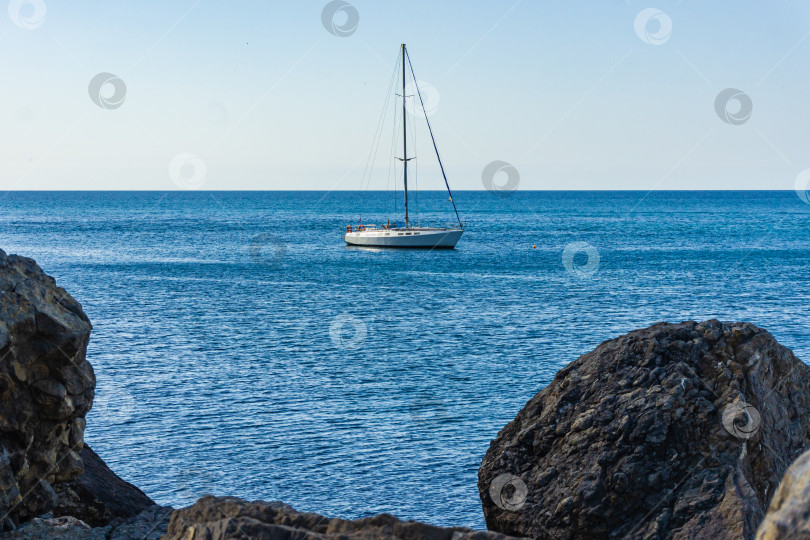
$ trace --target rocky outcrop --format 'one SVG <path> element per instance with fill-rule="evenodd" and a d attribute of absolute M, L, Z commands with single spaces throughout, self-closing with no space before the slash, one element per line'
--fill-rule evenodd
<path fill-rule="evenodd" d="M 82 461 L 79 456 L 82 445 L 86 414 L 91 406 L 95 385 L 93 369 L 84 357 L 91 329 L 91 325 L 80 304 L 43 272 L 32 259 L 6 254 L 0 249 L 0 513 L 3 529 L 11 528 L 14 524 L 52 509 L 56 501 L 53 483 L 74 480 L 82 471 Z"/>
<path fill-rule="evenodd" d="M 213 497 L 209 495 L 197 501 L 194 505 L 174 512 L 165 539 L 188 540 L 249 539 L 289 539 L 308 540 L 327 539 L 344 540 L 353 539 L 362 540 L 369 539 L 402 540 L 419 539 L 442 540 L 508 540 L 506 536 L 491 532 L 474 531 L 464 528 L 443 528 L 412 521 L 403 522 L 388 514 L 354 520 L 332 519 L 313 513 L 300 513 L 284 503 L 259 501 L 250 502 L 230 497 Z"/>
<path fill-rule="evenodd" d="M 54 485 L 58 497 L 58 501 L 53 511 L 54 516 L 72 516 L 93 527 L 106 525 L 115 518 L 130 518 L 157 504 L 136 487 L 118 477 L 90 447 L 85 444 L 80 454 L 84 467 L 84 472 L 73 481 Z"/>
<path fill-rule="evenodd" d="M 658 324 L 603 343 L 559 372 L 550 385 L 530 400 L 489 446 L 479 472 L 479 491 L 488 528 L 507 534 L 556 539 L 615 538 L 752 538 L 786 468 L 810 443 L 810 369 L 765 331 L 747 323 L 721 323 L 714 320 L 701 323 Z"/>
<path fill-rule="evenodd" d="M 757 533 L 757 540 L 776 540 L 780 539 L 803 540 L 810 540 L 810 451 L 803 454 L 793 463 L 785 474 L 776 493 L 771 501 L 768 511 Z"/>
<path fill-rule="evenodd" d="M 62 540 L 157 540 L 163 537 L 166 532 L 173 508 L 153 506 L 126 520 L 114 519 L 108 524 L 102 527 L 91 527 L 79 519 L 71 516 L 53 517 L 47 515 L 35 518 L 23 524 L 14 531 L 0 535 L 2 539 L 47 540 L 55 539 Z"/>

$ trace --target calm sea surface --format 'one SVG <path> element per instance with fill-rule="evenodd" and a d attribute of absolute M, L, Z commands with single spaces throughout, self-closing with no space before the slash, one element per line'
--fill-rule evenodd
<path fill-rule="evenodd" d="M 454 197 L 469 228 L 454 251 L 386 251 L 345 247 L 338 233 L 346 222 L 379 222 L 393 206 L 390 194 L 349 192 L 158 192 L 8 193 L 0 199 L 0 249 L 32 257 L 81 303 L 94 325 L 88 355 L 98 377 L 96 401 L 88 417 L 86 439 L 120 476 L 163 504 L 186 505 L 207 492 L 253 499 L 282 500 L 299 509 L 350 518 L 387 511 L 403 518 L 484 528 L 476 484 L 478 466 L 490 440 L 563 366 L 608 338 L 655 322 L 694 319 L 748 320 L 766 328 L 804 360 L 810 358 L 810 208 L 794 192 L 518 192 L 508 197 L 486 192 L 460 192 Z M 446 193 L 420 193 L 421 219 L 451 223 Z"/>

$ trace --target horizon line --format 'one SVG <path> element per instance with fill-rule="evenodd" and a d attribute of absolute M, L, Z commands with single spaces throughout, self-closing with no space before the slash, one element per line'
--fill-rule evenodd
<path fill-rule="evenodd" d="M 326 192 L 349 193 L 391 193 L 392 190 L 353 190 L 331 189 L 241 189 L 204 190 L 200 189 L 191 190 L 179 189 L 156 190 L 138 189 L 33 189 L 23 190 L 11 189 L 5 190 L 5 194 L 16 193 L 145 193 L 268 193 L 322 193 Z M 453 193 L 481 193 L 490 192 L 495 194 L 536 193 L 545 193 L 558 192 L 562 193 L 579 192 L 600 192 L 607 193 L 614 192 L 651 193 L 658 192 L 662 193 L 673 192 L 701 192 L 714 193 L 727 192 L 731 193 L 740 192 L 777 192 L 796 193 L 796 189 L 777 189 L 742 188 L 738 189 L 600 189 L 545 189 L 505 191 L 481 189 L 463 189 L 453 190 Z M 447 193 L 446 190 L 436 189 L 438 190 L 419 190 L 420 193 Z"/>

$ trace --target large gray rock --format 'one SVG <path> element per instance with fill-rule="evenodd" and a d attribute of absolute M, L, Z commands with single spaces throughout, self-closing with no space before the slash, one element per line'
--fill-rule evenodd
<path fill-rule="evenodd" d="M 82 448 L 86 414 L 91 406 L 95 385 L 93 369 L 84 358 L 92 326 L 79 304 L 31 259 L 7 254 L 0 249 L 0 514 L 3 529 L 52 509 L 56 499 L 52 483 L 73 480 L 83 471 L 79 453 Z"/>
<path fill-rule="evenodd" d="M 810 540 L 810 451 L 803 454 L 793 463 L 785 474 L 776 493 L 771 501 L 768 511 L 757 532 L 757 540 L 777 540 L 781 539 L 802 540 Z"/>
<path fill-rule="evenodd" d="M 508 534 L 557 539 L 614 538 L 752 538 L 786 468 L 810 443 L 810 369 L 765 331 L 747 323 L 721 323 L 714 320 L 701 323 L 659 324 L 605 342 L 560 371 L 549 386 L 531 399 L 490 445 L 479 471 L 479 491 L 488 528 Z"/>
<path fill-rule="evenodd" d="M 105 526 L 97 527 L 91 527 L 80 519 L 70 516 L 53 517 L 47 516 L 38 517 L 26 522 L 13 531 L 0 534 L 0 538 L 4 539 L 37 540 L 158 540 L 165 535 L 173 508 L 153 506 L 125 520 L 115 519 Z"/>
<path fill-rule="evenodd" d="M 474 531 L 464 528 L 443 528 L 413 521 L 403 522 L 388 514 L 354 520 L 329 518 L 313 513 L 299 513 L 286 504 L 275 502 L 249 502 L 231 497 L 213 497 L 209 495 L 200 499 L 192 506 L 174 511 L 164 540 L 264 539 L 268 540 L 285 539 L 308 540 L 335 539 L 346 540 L 352 539 L 363 540 L 381 539 L 386 540 L 508 540 L 506 536 L 492 532 Z"/>
<path fill-rule="evenodd" d="M 156 504 L 153 500 L 136 487 L 117 476 L 86 443 L 80 454 L 85 469 L 74 481 L 54 484 L 59 499 L 53 511 L 54 516 L 73 516 L 94 527 L 107 525 L 112 519 L 133 517 Z"/>

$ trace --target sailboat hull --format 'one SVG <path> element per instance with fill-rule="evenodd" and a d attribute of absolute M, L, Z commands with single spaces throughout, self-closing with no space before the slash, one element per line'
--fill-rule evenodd
<path fill-rule="evenodd" d="M 450 249 L 454 248 L 464 231 L 463 229 L 440 229 L 418 228 L 410 228 L 406 229 L 379 229 L 364 231 L 347 232 L 343 238 L 348 245 L 372 247 L 399 248 L 437 248 Z"/>

